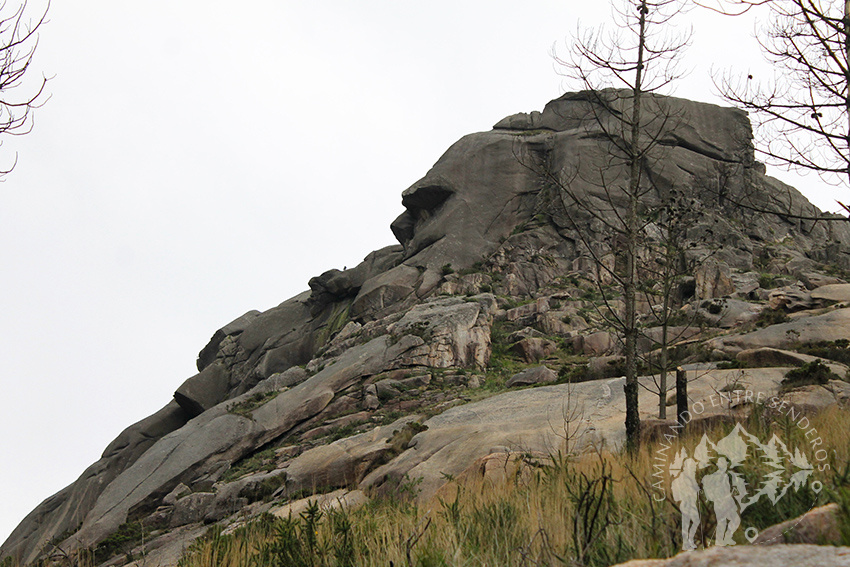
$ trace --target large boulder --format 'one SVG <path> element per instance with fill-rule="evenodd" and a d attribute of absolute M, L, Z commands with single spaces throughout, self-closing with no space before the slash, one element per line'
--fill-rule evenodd
<path fill-rule="evenodd" d="M 538 337 L 528 337 L 522 339 L 511 345 L 510 350 L 512 352 L 528 363 L 536 363 L 548 357 L 557 350 L 557 344 L 549 339 Z"/>
<path fill-rule="evenodd" d="M 614 567 L 763 567 L 768 565 L 779 567 L 850 567 L 850 548 L 813 545 L 776 545 L 769 548 L 758 546 L 711 547 L 705 550 L 684 552 L 670 559 L 654 560 L 635 560 L 620 564 Z"/>
<path fill-rule="evenodd" d="M 826 545 L 840 545 L 842 540 L 839 520 L 840 516 L 839 504 L 833 503 L 815 508 L 801 516 L 769 527 L 758 534 L 753 544 L 758 545 L 801 544 Z"/>
<path fill-rule="evenodd" d="M 544 366 L 538 366 L 536 367 L 528 368 L 512 376 L 506 383 L 506 387 L 511 387 L 533 385 L 554 382 L 558 379 L 558 373 Z"/>
<path fill-rule="evenodd" d="M 832 302 L 850 302 L 850 284 L 846 283 L 836 283 L 834 284 L 824 285 L 812 291 L 811 296 L 813 299 Z"/>
<path fill-rule="evenodd" d="M 782 309 L 786 311 L 796 311 L 813 308 L 813 297 L 803 285 L 799 284 L 786 286 L 768 291 L 768 306 L 772 309 L 777 310 Z"/>
<path fill-rule="evenodd" d="M 407 448 L 406 443 L 418 429 L 416 425 L 421 416 L 412 415 L 398 420 L 391 424 L 374 428 L 370 431 L 311 449 L 297 457 L 286 468 L 287 490 L 295 493 L 306 490 L 313 491 L 323 491 L 330 488 L 353 486 L 362 481 L 366 474 Z"/>
<path fill-rule="evenodd" d="M 417 305 L 411 309 L 398 321 L 389 325 L 387 331 L 394 336 L 414 335 L 422 339 L 424 344 L 419 348 L 411 351 L 405 358 L 403 364 L 407 366 L 425 366 L 441 368 L 453 367 L 468 367 L 485 368 L 489 359 L 491 350 L 490 339 L 490 326 L 496 305 L 495 298 L 489 294 L 483 294 L 476 299 L 468 301 L 458 298 L 440 298 Z"/>
<path fill-rule="evenodd" d="M 190 416 L 194 417 L 213 407 L 227 398 L 230 390 L 230 375 L 222 364 L 217 363 L 206 366 L 200 373 L 185 381 L 174 393 L 175 400 Z"/>
<path fill-rule="evenodd" d="M 822 341 L 833 341 L 850 338 L 850 309 L 837 309 L 823 314 L 796 319 L 786 323 L 777 324 L 746 334 L 721 337 L 708 341 L 708 346 L 732 354 L 736 354 L 742 350 L 766 347 L 782 349 L 797 343 L 806 343 Z"/>

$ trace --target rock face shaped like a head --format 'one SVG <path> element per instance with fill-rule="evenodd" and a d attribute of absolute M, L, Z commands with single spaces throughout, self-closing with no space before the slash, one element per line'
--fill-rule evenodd
<path fill-rule="evenodd" d="M 466 136 L 450 147 L 427 174 L 402 193 L 402 203 L 407 210 L 391 224 L 393 232 L 405 250 L 405 263 L 425 267 L 440 267 L 448 262 L 457 267 L 466 267 L 490 254 L 517 225 L 529 218 L 533 211 L 536 173 L 519 161 L 514 154 L 516 140 L 513 135 L 499 130 Z"/>
<path fill-rule="evenodd" d="M 78 529 L 79 545 L 90 545 L 102 539 L 133 514 L 147 511 L 178 483 L 207 482 L 239 458 L 288 433 L 297 422 L 315 418 L 333 400 L 354 400 L 344 390 L 365 376 L 400 366 L 485 366 L 489 357 L 488 321 L 497 303 L 492 295 L 477 303 L 457 296 L 428 302 L 435 294 L 474 295 L 483 290 L 478 282 L 448 282 L 447 273 L 484 263 L 488 274 L 498 277 L 504 295 L 532 297 L 569 271 L 587 269 L 586 259 L 611 253 L 615 244 L 606 225 L 623 207 L 624 164 L 617 153 L 618 132 L 631 104 L 627 91 L 569 93 L 549 103 L 543 111 L 506 117 L 490 131 L 466 136 L 450 147 L 425 176 L 401 194 L 406 211 L 391 224 L 399 244 L 370 253 L 360 265 L 349 270 L 331 270 L 311 280 L 309 290 L 263 313 L 251 312 L 219 330 L 198 358 L 199 374 L 187 380 L 164 410 L 127 429 L 77 482 L 38 506 L 0 548 L 0 557 L 13 556 L 28 564 L 36 559 L 50 540 Z M 731 211 L 725 201 L 745 200 L 763 207 L 803 213 L 817 212 L 797 191 L 767 177 L 754 159 L 749 122 L 742 111 L 672 98 L 648 96 L 645 107 L 648 132 L 655 132 L 661 157 L 646 164 L 646 208 L 650 209 L 673 190 L 686 193 L 707 206 L 706 227 L 693 226 L 695 239 L 710 224 L 717 240 L 727 246 L 714 257 L 731 268 L 752 268 L 756 242 L 793 237 L 801 258 L 834 261 L 850 267 L 848 227 Z M 229 412 L 227 405 L 237 396 L 247 396 L 284 375 L 278 385 L 292 387 L 249 418 Z M 585 211 L 570 209 L 560 190 L 565 189 L 585 202 Z M 432 323 L 431 310 L 448 316 L 442 326 Z M 315 364 L 313 376 L 296 366 Z M 458 343 L 483 346 L 459 352 Z M 323 355 L 340 358 L 325 368 Z M 469 292 L 449 287 L 469 284 Z M 359 332 L 371 342 L 357 342 Z"/>
<path fill-rule="evenodd" d="M 627 200 L 623 190 L 628 184 L 628 165 L 622 154 L 632 106 L 631 91 L 610 89 L 598 92 L 568 93 L 546 105 L 544 111 L 510 116 L 497 123 L 492 131 L 468 135 L 452 146 L 423 178 L 403 192 L 402 201 L 407 210 L 392 223 L 393 232 L 404 248 L 404 264 L 432 270 L 450 263 L 454 269 L 466 267 L 493 254 L 515 230 L 536 217 L 548 219 L 559 236 L 575 243 L 575 257 L 589 256 L 588 246 L 609 247 L 593 252 L 597 257 L 611 251 L 611 225 L 616 225 Z M 708 230 L 709 221 L 717 226 L 710 231 L 731 251 L 720 254 L 733 267 L 744 267 L 753 260 L 745 240 L 772 241 L 792 231 L 806 248 L 848 239 L 847 230 L 836 223 L 813 224 L 791 219 L 776 223 L 776 217 L 741 213 L 747 208 L 808 216 L 820 214 L 799 192 L 765 176 L 763 165 L 755 161 L 751 128 L 745 112 L 737 109 L 648 94 L 642 101 L 641 147 L 653 146 L 645 159 L 640 207 L 649 212 L 675 193 L 686 195 L 706 211 L 706 225 L 693 231 Z M 740 226 L 731 225 L 737 214 Z"/>
<path fill-rule="evenodd" d="M 427 174 L 403 193 L 402 202 L 407 210 L 392 223 L 392 230 L 404 249 L 404 262 L 409 265 L 434 268 L 451 262 L 454 267 L 465 267 L 489 255 L 520 225 L 539 213 L 551 213 L 551 203 L 543 203 L 542 191 L 547 185 L 547 176 L 567 170 L 575 171 L 572 187 L 599 200 L 615 201 L 619 195 L 609 187 L 593 186 L 591 169 L 603 166 L 614 172 L 619 164 L 606 163 L 612 143 L 607 137 L 619 130 L 621 117 L 629 111 L 630 100 L 622 91 L 606 91 L 602 93 L 569 93 L 547 105 L 544 111 L 510 116 L 497 123 L 492 131 L 468 135 L 450 147 Z M 661 186 L 687 182 L 682 176 L 695 176 L 711 167 L 711 162 L 731 163 L 747 169 L 754 164 L 749 124 L 744 113 L 737 110 L 664 97 L 649 97 L 643 113 L 648 116 L 668 116 L 673 118 L 657 126 L 649 120 L 648 128 L 657 127 L 663 138 L 659 144 L 669 149 L 671 160 L 680 170 L 654 168 Z"/>

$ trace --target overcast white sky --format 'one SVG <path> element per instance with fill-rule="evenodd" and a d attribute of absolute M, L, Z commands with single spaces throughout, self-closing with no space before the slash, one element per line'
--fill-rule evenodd
<path fill-rule="evenodd" d="M 354 266 L 370 251 L 395 242 L 388 225 L 401 212 L 400 193 L 419 178 L 461 135 L 488 129 L 507 114 L 537 110 L 570 88 L 555 71 L 549 51 L 576 29 L 579 18 L 589 26 L 609 19 L 607 2 L 533 1 L 326 2 L 181 0 L 177 1 L 54 0 L 32 69 L 50 76 L 50 101 L 35 113 L 35 127 L 29 136 L 6 140 L 0 150 L 0 165 L 18 158 L 18 165 L 0 186 L 0 264 L 3 276 L 0 297 L 0 542 L 41 501 L 76 479 L 123 428 L 165 406 L 177 386 L 195 372 L 195 357 L 216 329 L 250 309 L 266 310 L 307 288 L 307 279 L 328 269 Z M 676 95 L 716 103 L 708 75 L 709 66 L 755 70 L 761 59 L 751 38 L 752 19 L 734 20 L 696 11 L 694 43 L 685 60 L 692 74 L 678 85 Z M 819 190 L 817 179 L 796 184 L 821 207 L 833 207 L 834 189 Z"/>

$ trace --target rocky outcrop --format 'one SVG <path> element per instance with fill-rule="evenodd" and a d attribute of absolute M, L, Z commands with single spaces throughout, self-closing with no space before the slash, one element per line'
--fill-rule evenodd
<path fill-rule="evenodd" d="M 181 383 L 164 409 L 125 430 L 75 483 L 39 505 L 0 548 L 0 557 L 13 556 L 28 564 L 37 559 L 51 540 L 66 550 L 95 545 L 130 520 L 171 527 L 172 533 L 200 534 L 185 525 L 282 510 L 289 491 L 358 487 L 378 493 L 392 490 L 405 475 L 422 479 L 423 497 L 437 492 L 444 474 L 460 474 L 477 460 L 486 470 L 499 460 L 489 454 L 548 454 L 566 439 L 621 443 L 623 398 L 621 378 L 529 388 L 485 397 L 502 386 L 537 386 L 557 379 L 557 369 L 576 370 L 592 355 L 590 375 L 616 376 L 622 338 L 605 322 L 620 316 L 624 305 L 611 289 L 620 243 L 606 222 L 615 221 L 624 200 L 616 186 L 593 183 L 604 162 L 611 179 L 621 179 L 624 171 L 606 161 L 613 147 L 602 133 L 631 103 L 622 91 L 569 93 L 547 104 L 543 112 L 515 115 L 498 122 L 492 131 L 468 135 L 450 147 L 427 174 L 401 194 L 405 211 L 390 226 L 399 243 L 371 253 L 354 269 L 328 271 L 310 280 L 308 290 L 264 312 L 250 311 L 217 330 L 197 358 L 198 373 Z M 695 322 L 726 330 L 707 344 L 714 355 L 728 358 L 750 348 L 784 348 L 796 342 L 850 338 L 850 308 L 814 314 L 807 309 L 850 300 L 844 281 L 822 275 L 823 262 L 850 268 L 850 229 L 843 223 L 812 222 L 736 209 L 731 203 L 743 200 L 762 210 L 812 214 L 817 211 L 795 190 L 767 177 L 753 156 L 749 123 L 744 112 L 672 98 L 647 97 L 647 112 L 663 109 L 682 117 L 675 128 L 661 134 L 666 159 L 653 162 L 645 205 L 648 210 L 664 201 L 673 190 L 690 196 L 703 214 L 688 230 L 686 259 L 702 265 L 681 281 L 674 295 L 684 323 L 673 328 L 677 345 L 684 349 L 703 340 Z M 656 296 L 649 292 L 639 303 L 645 351 L 659 343 Z M 712 370 L 691 385 L 691 395 L 702 400 L 738 378 L 730 371 Z M 759 318 L 767 301 L 799 318 L 743 335 L 735 332 Z M 748 376 L 748 386 L 775 392 L 784 372 L 776 367 Z M 571 191 L 591 209 L 568 209 L 551 178 L 569 174 Z M 172 557 L 177 544 L 164 533 L 161 557 Z M 796 392 L 818 405 L 822 391 Z M 773 277 L 774 292 L 762 288 L 765 270 Z M 643 408 L 654 408 L 658 401 L 643 391 Z M 581 410 L 582 420 L 570 418 L 565 403 Z M 663 236 L 664 227 L 650 226 L 649 233 Z M 835 399 L 845 391 L 835 384 Z"/>
<path fill-rule="evenodd" d="M 458 476 L 474 461 L 495 452 L 556 454 L 568 439 L 570 448 L 577 451 L 588 446 L 620 448 L 625 440 L 623 417 L 625 411 L 624 378 L 548 386 L 509 392 L 449 409 L 423 422 L 424 429 L 410 440 L 409 449 L 365 477 L 360 487 L 375 490 L 396 485 L 403 477 L 421 478 L 420 497 L 423 501 L 434 495 L 445 481 L 446 475 Z M 687 372 L 691 404 L 701 404 L 700 419 L 727 415 L 744 399 L 717 393 L 730 391 L 731 384 L 767 399 L 777 394 L 787 368 L 767 368 L 742 378 L 739 370 L 692 370 Z M 643 419 L 652 418 L 657 404 L 657 394 L 652 393 L 653 377 L 641 378 L 640 403 Z"/>
<path fill-rule="evenodd" d="M 398 321 L 389 325 L 386 330 L 392 335 L 397 337 L 414 335 L 422 338 L 422 345 L 406 355 L 402 363 L 406 366 L 426 366 L 438 368 L 461 367 L 485 368 L 490 356 L 490 327 L 496 307 L 495 297 L 486 293 L 475 300 L 468 301 L 458 298 L 441 298 L 423 303 L 412 308 Z"/>
<path fill-rule="evenodd" d="M 733 567 L 791 566 L 798 567 L 850 567 L 850 547 L 832 547 L 812 545 L 777 545 L 769 548 L 757 546 L 713 547 L 703 551 L 684 552 L 671 559 L 661 560 L 636 560 L 620 564 L 615 567 L 712 567 L 716 566 Z"/>
<path fill-rule="evenodd" d="M 736 354 L 742 350 L 766 347 L 781 349 L 797 343 L 808 343 L 822 341 L 833 341 L 847 339 L 850 335 L 850 309 L 838 309 L 819 315 L 813 315 L 774 325 L 749 333 L 714 339 L 707 343 L 711 347 L 732 354 Z"/>
<path fill-rule="evenodd" d="M 844 283 L 835 283 L 816 288 L 812 291 L 811 295 L 812 299 L 830 302 L 842 302 L 842 303 L 850 301 L 850 284 Z"/>
<path fill-rule="evenodd" d="M 840 545 L 842 540 L 839 518 L 840 509 L 838 504 L 833 503 L 828 505 L 815 508 L 800 516 L 770 527 L 761 532 L 753 542 L 753 544 L 774 545 L 789 543 L 789 544 Z"/>
<path fill-rule="evenodd" d="M 506 383 L 506 387 L 524 386 L 554 382 L 558 379 L 558 374 L 545 366 L 538 366 L 525 369 L 511 377 Z"/>

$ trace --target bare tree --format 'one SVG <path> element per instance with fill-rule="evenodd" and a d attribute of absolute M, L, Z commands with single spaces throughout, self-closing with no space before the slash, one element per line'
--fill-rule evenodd
<path fill-rule="evenodd" d="M 640 264 L 641 283 L 639 290 L 647 302 L 652 319 L 661 327 L 661 337 L 648 337 L 654 343 L 658 343 L 657 354 L 652 352 L 646 358 L 646 364 L 658 377 L 650 390 L 658 396 L 658 419 L 667 419 L 668 372 L 675 367 L 670 355 L 671 346 L 684 337 L 684 331 L 671 329 L 676 310 L 684 299 L 681 288 L 685 278 L 693 274 L 697 266 L 711 256 L 714 250 L 707 250 L 705 254 L 693 255 L 692 250 L 699 245 L 704 248 L 709 247 L 708 234 L 698 242 L 688 237 L 687 232 L 698 223 L 705 213 L 699 200 L 674 187 L 661 205 L 649 211 L 650 230 L 642 245 L 646 257 Z M 693 309 L 686 320 L 685 330 L 692 326 L 698 315 L 698 310 Z"/>
<path fill-rule="evenodd" d="M 685 8 L 682 0 L 623 0 L 614 10 L 615 30 L 608 34 L 605 29 L 582 31 L 574 35 L 569 56 L 556 58 L 565 74 L 582 86 L 591 103 L 589 107 L 597 130 L 609 147 L 605 163 L 578 168 L 573 174 L 601 188 L 607 205 L 574 191 L 569 178 L 557 172 L 549 176 L 558 190 L 566 215 L 575 231 L 582 236 L 588 221 L 604 224 L 612 235 L 608 248 L 614 252 L 613 262 L 596 261 L 618 285 L 623 297 L 623 313 L 609 308 L 609 318 L 622 335 L 624 344 L 627 448 L 633 451 L 639 447 L 640 425 L 638 402 L 638 326 L 637 297 L 639 285 L 638 263 L 641 244 L 647 223 L 642 215 L 646 196 L 657 193 L 647 170 L 661 159 L 659 142 L 682 118 L 666 108 L 663 99 L 654 95 L 681 75 L 677 67 L 678 56 L 690 40 L 690 33 L 678 35 L 668 33 L 670 20 Z M 585 242 L 586 248 L 593 253 L 595 243 Z M 582 211 L 584 219 L 569 211 Z"/>
<path fill-rule="evenodd" d="M 38 32 L 45 23 L 49 5 L 46 6 L 37 19 L 32 19 L 29 14 L 28 4 L 25 0 L 19 5 L 15 6 L 6 1 L 0 2 L 0 135 L 20 135 L 28 133 L 32 127 L 32 110 L 44 102 L 43 97 L 47 79 L 42 76 L 40 80 L 28 80 L 30 69 L 38 43 Z M 0 171 L 0 175 L 9 173 L 14 165 Z"/>
<path fill-rule="evenodd" d="M 751 112 L 756 126 L 757 152 L 761 153 L 769 163 L 817 173 L 827 182 L 850 186 L 850 49 L 850 1 L 838 2 L 819 0 L 713 0 L 707 7 L 728 15 L 739 15 L 756 6 L 765 6 L 770 12 L 769 22 L 758 38 L 765 56 L 774 65 L 775 77 L 769 81 L 761 81 L 751 75 L 737 75 L 729 72 L 715 75 L 715 83 L 723 96 L 733 104 Z"/>

